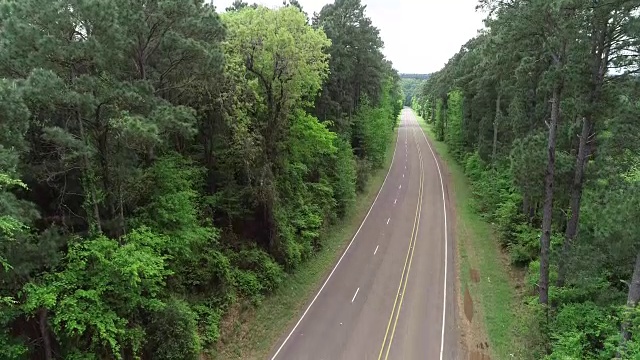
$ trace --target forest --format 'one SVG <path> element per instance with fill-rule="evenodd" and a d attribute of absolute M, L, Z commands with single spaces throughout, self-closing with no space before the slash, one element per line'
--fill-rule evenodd
<path fill-rule="evenodd" d="M 482 0 L 478 7 L 487 12 L 486 27 L 460 49 L 441 70 L 428 79 L 413 102 L 413 106 L 430 124 L 438 140 L 445 142 L 453 156 L 463 167 L 474 192 L 473 207 L 497 230 L 497 240 L 515 269 L 523 269 L 521 302 L 532 316 L 523 335 L 531 359 L 637 359 L 640 355 L 640 204 L 640 84 L 638 76 L 640 61 L 640 2 L 624 0 Z"/>
<path fill-rule="evenodd" d="M 400 83 L 404 97 L 404 106 L 412 106 L 414 96 L 419 92 L 422 84 L 427 79 L 429 75 L 419 74 L 400 74 Z"/>
<path fill-rule="evenodd" d="M 213 349 L 220 336 L 220 324 L 231 305 L 240 302 L 258 303 L 322 247 L 328 226 L 347 216 L 372 171 L 383 166 L 384 156 L 392 141 L 403 99 L 398 74 L 382 53 L 383 42 L 359 0 L 335 0 L 310 18 L 295 0 L 273 9 L 237 1 L 223 13 L 203 0 L 2 0 L 0 8 L 0 359 L 196 359 Z"/>

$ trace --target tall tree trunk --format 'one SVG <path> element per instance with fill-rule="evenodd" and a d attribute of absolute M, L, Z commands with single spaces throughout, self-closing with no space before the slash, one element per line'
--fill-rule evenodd
<path fill-rule="evenodd" d="M 433 124 L 435 123 L 436 103 L 435 98 L 433 98 L 431 102 L 431 121 L 429 121 Z"/>
<path fill-rule="evenodd" d="M 96 228 L 99 233 L 102 233 L 101 220 L 96 193 L 95 184 L 93 177 L 93 173 L 91 165 L 90 160 L 86 152 L 83 152 L 82 156 L 85 175 L 86 181 L 86 187 L 85 191 L 89 194 L 85 194 L 85 196 L 88 195 L 92 204 L 94 219 Z M 88 145 L 84 129 L 83 121 L 79 111 L 76 112 L 80 134 L 81 140 L 83 144 Z"/>
<path fill-rule="evenodd" d="M 570 205 L 571 215 L 568 221 L 562 247 L 562 253 L 559 264 L 557 286 L 561 287 L 565 285 L 567 272 L 566 261 L 569 256 L 571 246 L 578 232 L 580 209 L 583 190 L 586 161 L 589 157 L 592 149 L 589 144 L 593 131 L 595 109 L 600 101 L 602 87 L 604 82 L 604 77 L 608 67 L 611 42 L 607 40 L 610 36 L 608 24 L 610 15 L 599 21 L 594 20 L 591 51 L 591 89 L 589 93 L 586 113 L 583 119 L 582 129 L 580 137 L 573 182 L 572 184 Z"/>
<path fill-rule="evenodd" d="M 48 328 L 48 313 L 46 309 L 42 308 L 37 311 L 39 329 L 43 342 L 43 346 L 44 350 L 45 360 L 53 360 L 51 341 L 50 340 Z"/>
<path fill-rule="evenodd" d="M 591 116 L 583 118 L 583 124 L 579 142 L 578 153 L 576 159 L 576 167 L 574 173 L 574 177 L 571 189 L 571 194 L 570 205 L 571 215 L 567 223 L 566 229 L 559 262 L 558 276 L 556 286 L 561 287 L 565 285 L 567 269 L 567 261 L 572 243 L 576 236 L 578 231 L 579 217 L 584 181 L 584 173 L 587 159 L 589 155 L 588 150 L 588 139 L 592 132 Z"/>
<path fill-rule="evenodd" d="M 122 184 L 119 184 L 118 188 L 119 206 L 119 226 L 120 236 L 125 235 L 126 235 L 127 232 L 126 227 L 126 223 L 124 215 L 124 205 L 122 188 Z"/>
<path fill-rule="evenodd" d="M 445 141 L 446 117 L 447 113 L 448 101 L 448 95 L 445 94 L 445 95 L 441 97 L 441 102 L 442 100 L 441 107 L 437 127 L 438 132 L 437 135 L 437 140 L 440 141 Z"/>
<path fill-rule="evenodd" d="M 500 115 L 500 112 L 501 94 L 499 94 L 496 101 L 496 111 L 494 120 L 493 125 L 493 135 L 492 158 L 492 162 L 495 170 L 496 164 L 497 149 L 498 131 Z"/>
<path fill-rule="evenodd" d="M 530 211 L 530 198 L 527 192 L 525 190 L 523 197 L 522 210 L 522 214 L 524 214 L 527 218 L 527 223 L 530 223 L 529 215 Z"/>
<path fill-rule="evenodd" d="M 631 281 L 629 285 L 628 296 L 626 306 L 630 309 L 635 308 L 640 300 L 640 252 L 638 252 L 635 263 Z M 631 324 L 626 320 L 622 323 L 621 330 L 621 334 L 624 342 L 630 340 L 632 335 L 628 329 Z"/>
<path fill-rule="evenodd" d="M 101 129 L 100 133 L 97 137 L 96 141 L 97 151 L 97 157 L 100 167 L 102 183 L 102 192 L 104 195 L 104 202 L 103 215 L 109 223 L 116 218 L 116 200 L 112 188 L 112 179 L 111 168 L 109 162 L 111 161 L 108 150 L 109 128 L 108 119 L 105 124 L 101 124 L 101 105 L 98 105 L 94 117 L 94 126 Z M 118 233 L 117 229 L 113 229 L 111 225 L 106 230 L 109 236 L 117 237 Z M 99 187 L 95 182 L 94 186 Z"/>
<path fill-rule="evenodd" d="M 102 233 L 101 221 L 96 192 L 91 163 L 86 151 L 82 151 L 82 157 L 84 176 L 86 182 L 83 186 L 85 194 L 84 195 L 89 197 L 90 201 L 92 204 L 93 216 L 98 233 Z M 85 146 L 89 146 L 85 131 L 82 116 L 79 110 L 75 110 L 75 115 L 79 130 L 80 139 Z M 76 70 L 72 65 L 70 74 L 71 84 L 75 83 L 76 77 Z M 91 227 L 91 221 L 88 221 L 90 229 Z"/>
<path fill-rule="evenodd" d="M 445 136 L 447 128 L 448 116 L 448 94 L 446 94 L 443 98 L 443 118 L 442 137 L 443 141 L 445 140 Z"/>
<path fill-rule="evenodd" d="M 539 301 L 541 304 L 548 305 L 549 297 L 549 257 L 553 209 L 553 193 L 555 169 L 555 152 L 557 133 L 557 128 L 560 112 L 560 106 L 561 88 L 559 84 L 554 85 L 552 100 L 552 105 L 549 128 L 547 152 L 547 167 L 545 173 L 545 195 L 543 209 L 542 234 L 540 240 L 540 272 L 539 295 Z"/>

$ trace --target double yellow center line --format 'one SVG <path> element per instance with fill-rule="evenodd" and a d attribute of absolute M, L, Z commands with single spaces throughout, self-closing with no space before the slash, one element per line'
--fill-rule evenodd
<path fill-rule="evenodd" d="M 383 359 L 384 352 L 384 359 L 387 360 L 390 350 L 402 305 L 410 271 L 420 222 L 422 204 L 423 184 L 424 180 L 423 161 L 414 130 L 413 136 L 420 162 L 420 181 L 418 201 L 415 214 L 413 228 L 410 240 L 410 244 L 404 264 L 402 274 L 392 310 L 378 358 L 378 360 Z"/>

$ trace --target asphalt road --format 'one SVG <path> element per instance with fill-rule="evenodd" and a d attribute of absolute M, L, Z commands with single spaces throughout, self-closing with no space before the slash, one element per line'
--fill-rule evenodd
<path fill-rule="evenodd" d="M 441 167 L 420 128 L 412 111 L 404 108 L 402 115 L 392 164 L 378 195 L 362 224 L 344 253 L 315 296 L 310 300 L 298 320 L 278 342 L 271 353 L 270 359 L 320 360 L 349 359 L 457 359 L 459 355 L 453 268 L 454 255 L 453 241 L 445 230 L 450 223 L 445 215 L 450 209 Z"/>

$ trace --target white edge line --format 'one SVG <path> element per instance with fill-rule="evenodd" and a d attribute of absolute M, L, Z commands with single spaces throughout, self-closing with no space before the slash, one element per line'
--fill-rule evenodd
<path fill-rule="evenodd" d="M 287 342 L 306 315 L 332 276 L 346 254 L 366 221 L 376 202 L 380 194 L 393 167 L 398 141 L 400 134 L 400 129 L 398 126 L 398 133 L 394 147 L 394 152 L 390 166 L 381 186 L 372 204 L 359 227 L 345 250 L 332 270 L 319 290 L 301 316 L 291 331 L 271 358 L 271 360 L 274 360 Z"/>
<path fill-rule="evenodd" d="M 447 219 L 446 204 L 443 180 L 441 172 L 438 161 L 432 148 L 421 126 L 416 117 L 415 119 L 421 130 L 421 132 L 431 152 L 433 157 L 436 164 L 439 175 L 441 186 L 442 195 L 443 203 L 444 221 L 445 231 L 445 256 L 444 285 L 443 308 L 442 321 L 441 340 L 440 351 L 440 360 L 444 359 L 443 358 L 444 342 L 446 307 L 447 289 L 447 274 L 448 252 L 448 236 Z"/>
<path fill-rule="evenodd" d="M 358 287 L 351 301 L 351 303 L 353 303 L 359 291 L 359 287 Z"/>
<path fill-rule="evenodd" d="M 379 246 L 380 245 L 377 245 L 375 251 L 374 250 L 374 254 L 375 256 L 378 250 Z"/>

